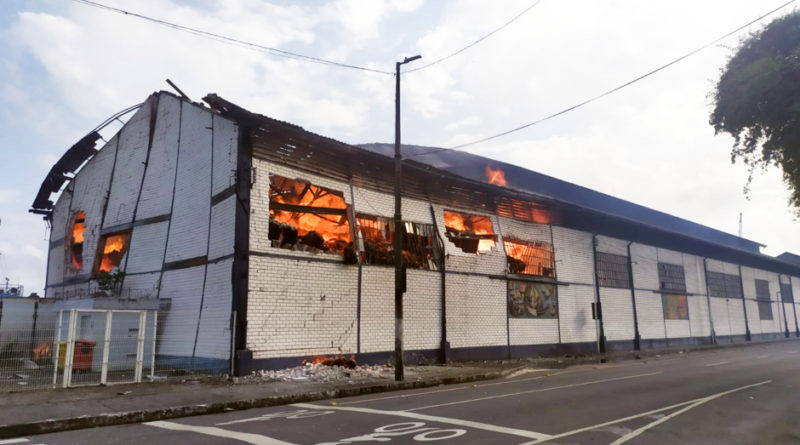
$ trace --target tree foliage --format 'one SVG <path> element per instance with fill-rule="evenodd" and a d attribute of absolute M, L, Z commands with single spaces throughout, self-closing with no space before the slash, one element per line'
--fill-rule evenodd
<path fill-rule="evenodd" d="M 734 143 L 731 153 L 732 163 L 741 160 L 749 167 L 748 186 L 755 168 L 766 168 L 771 165 L 782 168 L 784 180 L 791 190 L 790 203 L 800 215 L 800 12 L 796 11 L 770 23 L 760 31 L 743 40 L 723 69 L 713 95 L 713 109 L 709 118 L 716 134 L 723 132 L 733 135 Z"/>

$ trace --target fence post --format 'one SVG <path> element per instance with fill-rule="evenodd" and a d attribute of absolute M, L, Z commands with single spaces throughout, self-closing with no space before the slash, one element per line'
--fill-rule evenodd
<path fill-rule="evenodd" d="M 52 382 L 54 388 L 57 384 L 57 379 L 58 365 L 60 345 L 62 324 L 62 316 L 63 310 L 58 310 L 58 316 L 56 322 L 56 337 L 54 341 L 54 350 L 53 355 L 54 359 L 53 384 Z"/>
<path fill-rule="evenodd" d="M 36 346 L 36 336 L 37 324 L 39 304 L 37 300 L 34 304 L 34 310 L 32 318 L 32 325 L 30 342 L 29 351 L 29 359 L 35 359 L 34 351 Z"/>
<path fill-rule="evenodd" d="M 63 376 L 63 387 L 66 388 L 71 385 L 72 369 L 74 354 L 74 350 L 75 336 L 77 313 L 76 309 L 70 309 L 70 315 L 66 349 Z"/>
<path fill-rule="evenodd" d="M 106 317 L 104 337 L 103 350 L 101 374 L 100 382 L 102 386 L 107 384 L 108 365 L 110 350 L 111 337 L 113 317 L 113 312 L 109 309 L 106 313 Z"/>
<path fill-rule="evenodd" d="M 135 375 L 134 379 L 135 383 L 140 383 L 142 378 L 143 353 L 145 326 L 146 311 L 139 311 L 139 324 L 137 344 L 136 366 L 135 371 Z"/>
<path fill-rule="evenodd" d="M 234 374 L 235 347 L 235 342 L 236 322 L 237 310 L 232 311 L 231 336 L 230 359 L 230 377 L 233 378 Z"/>
<path fill-rule="evenodd" d="M 153 333 L 151 363 L 151 372 L 152 380 L 155 381 L 155 366 L 156 348 L 156 344 L 158 317 L 158 311 L 154 309 L 153 314 Z"/>

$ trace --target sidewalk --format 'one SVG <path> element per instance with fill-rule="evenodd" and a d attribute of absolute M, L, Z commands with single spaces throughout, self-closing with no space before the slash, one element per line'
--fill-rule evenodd
<path fill-rule="evenodd" d="M 407 366 L 403 383 L 394 381 L 391 372 L 359 379 L 320 382 L 298 378 L 288 382 L 283 381 L 260 383 L 254 378 L 236 379 L 237 383 L 215 378 L 196 378 L 188 377 L 183 380 L 102 387 L 95 386 L 78 388 L 19 392 L 0 394 L 0 439 L 61 431 L 148 421 L 321 400 L 381 392 L 469 382 L 508 377 L 525 369 L 562 368 L 576 365 L 639 359 L 657 359 L 662 356 L 727 347 L 744 347 L 767 343 L 762 341 L 745 344 L 721 345 L 665 350 L 627 351 L 602 355 L 546 358 L 423 366 Z M 798 339 L 791 338 L 771 341 L 793 341 Z"/>

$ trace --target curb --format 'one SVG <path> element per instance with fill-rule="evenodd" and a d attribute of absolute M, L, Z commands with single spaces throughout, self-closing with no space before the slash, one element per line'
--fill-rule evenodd
<path fill-rule="evenodd" d="M 374 385 L 307 392 L 252 399 L 180 406 L 148 410 L 142 410 L 58 419 L 50 419 L 34 422 L 11 425 L 0 425 L 0 439 L 51 433 L 91 428 L 112 426 L 219 413 L 291 404 L 394 391 L 496 379 L 505 377 L 527 366 L 520 366 L 509 369 L 465 376 L 459 376 L 416 381 L 383 383 Z"/>

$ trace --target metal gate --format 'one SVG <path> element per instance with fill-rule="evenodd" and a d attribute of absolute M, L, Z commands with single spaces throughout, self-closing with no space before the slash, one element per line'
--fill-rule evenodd
<path fill-rule="evenodd" d="M 53 351 L 53 386 L 69 387 L 141 382 L 146 361 L 150 369 L 150 375 L 154 375 L 155 365 L 156 333 L 158 324 L 156 311 L 138 310 L 71 309 L 59 311 L 56 318 L 56 327 Z"/>

